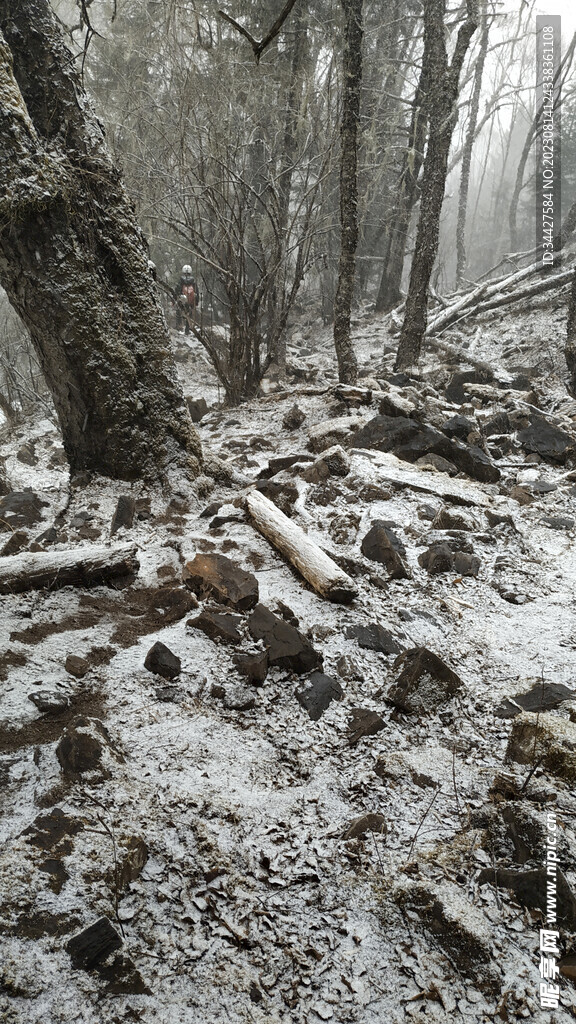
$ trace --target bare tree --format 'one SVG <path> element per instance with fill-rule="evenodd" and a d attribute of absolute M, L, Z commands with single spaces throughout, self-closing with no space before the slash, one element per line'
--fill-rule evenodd
<path fill-rule="evenodd" d="M 200 445 L 189 418 L 170 357 L 168 333 L 148 271 L 146 249 L 119 174 L 108 156 L 101 128 L 86 99 L 71 54 L 65 46 L 47 0 L 0 0 L 0 193 L 0 282 L 28 328 L 55 405 L 71 470 L 88 469 L 122 479 L 162 475 L 172 464 L 195 474 L 200 467 Z"/>
<path fill-rule="evenodd" d="M 445 189 L 449 151 L 457 112 L 456 102 L 458 95 L 461 69 L 473 34 L 478 26 L 478 0 L 467 0 L 467 17 L 459 30 L 452 58 L 449 62 L 446 46 L 445 13 L 445 0 L 428 0 L 424 8 L 425 33 L 423 62 L 426 66 L 428 88 L 426 98 L 429 122 L 429 135 L 423 174 L 420 213 L 406 305 L 406 311 L 396 359 L 396 369 L 407 370 L 418 362 L 427 321 L 428 288 L 438 247 L 440 217 Z"/>

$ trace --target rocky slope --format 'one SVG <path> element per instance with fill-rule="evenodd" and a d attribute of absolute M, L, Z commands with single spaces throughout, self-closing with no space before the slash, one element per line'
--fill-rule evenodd
<path fill-rule="evenodd" d="M 175 335 L 175 354 L 216 474 L 169 494 L 97 480 L 68 480 L 58 434 L 50 419 L 27 423 L 1 441 L 7 483 L 0 504 L 3 641 L 0 653 L 1 906 L 4 952 L 0 969 L 1 1019 L 8 1022 L 129 1021 L 380 1022 L 462 1020 L 573 1020 L 575 993 L 576 638 L 573 625 L 576 407 L 563 390 L 556 358 L 542 340 L 562 332 L 563 306 L 550 300 L 507 319 L 489 319 L 450 339 L 471 361 L 462 371 L 431 354 L 420 382 L 390 375 L 394 343 L 381 319 L 360 318 L 355 331 L 364 373 L 358 389 L 337 388 L 328 333 L 312 323 L 293 333 L 289 385 L 268 382 L 265 396 L 234 410 L 219 408 L 217 386 L 197 344 Z M 256 528 L 244 496 L 257 488 L 331 558 L 351 582 L 348 595 L 331 602 L 316 591 Z M 559 1009 L 540 1009 L 540 934 L 546 897 L 546 828 L 554 820 L 559 838 L 558 908 L 561 975 Z M 72 549 L 83 557 L 126 547 L 129 561 L 99 580 L 80 575 L 72 584 L 54 570 L 50 585 L 15 593 L 14 576 Z"/>

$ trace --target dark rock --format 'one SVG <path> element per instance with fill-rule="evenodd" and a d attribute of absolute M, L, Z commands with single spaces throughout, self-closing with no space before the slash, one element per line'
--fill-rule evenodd
<path fill-rule="evenodd" d="M 293 611 L 286 603 L 279 599 L 276 603 L 276 609 L 280 616 L 297 629 L 298 629 L 300 624 L 298 619 Z"/>
<path fill-rule="evenodd" d="M 47 504 L 31 491 L 11 492 L 0 498 L 0 532 L 13 532 L 14 528 L 23 527 L 31 527 L 42 519 L 42 507 Z"/>
<path fill-rule="evenodd" d="M 223 701 L 225 708 L 229 710 L 241 712 L 253 709 L 256 703 L 254 692 L 240 686 L 234 686 L 224 690 Z"/>
<path fill-rule="evenodd" d="M 424 552 L 418 556 L 418 561 L 421 567 L 427 570 L 429 574 L 440 574 L 446 572 L 452 572 L 454 568 L 454 554 L 447 543 L 439 542 L 432 545 Z"/>
<path fill-rule="evenodd" d="M 348 456 L 344 450 L 340 445 L 335 445 L 330 448 L 326 449 L 321 455 L 313 464 L 304 470 L 302 476 L 305 481 L 315 483 L 320 483 L 332 476 L 345 477 L 350 471 L 350 461 Z"/>
<path fill-rule="evenodd" d="M 384 565 L 388 571 L 390 579 L 405 579 L 410 578 L 410 572 L 402 557 L 407 553 L 403 544 L 387 523 L 381 520 L 376 520 L 362 541 L 361 548 L 363 554 L 370 559 Z"/>
<path fill-rule="evenodd" d="M 124 528 L 128 529 L 132 527 L 136 508 L 136 503 L 134 498 L 129 495 L 121 495 L 118 500 L 112 521 L 110 532 L 110 536 L 114 536 L 120 528 Z"/>
<path fill-rule="evenodd" d="M 458 472 L 457 467 L 453 463 L 439 455 L 433 453 L 429 453 L 417 459 L 415 465 L 421 468 L 431 468 L 439 472 L 445 473 L 450 476 L 456 476 Z"/>
<path fill-rule="evenodd" d="M 437 655 L 424 647 L 416 647 L 405 652 L 396 659 L 395 668 L 403 666 L 400 676 L 388 695 L 388 701 L 406 713 L 434 713 L 438 707 L 452 698 L 463 685 L 462 681 L 457 674 L 446 665 Z"/>
<path fill-rule="evenodd" d="M 484 369 L 478 368 L 478 369 L 466 371 L 460 371 L 453 375 L 445 391 L 446 399 L 450 402 L 456 404 L 462 404 L 466 399 L 466 395 L 464 387 L 465 383 L 482 384 L 486 384 L 494 382 L 494 373 L 488 368 Z"/>
<path fill-rule="evenodd" d="M 297 404 L 294 404 L 285 415 L 282 422 L 283 426 L 286 430 L 293 431 L 299 428 L 303 424 L 306 419 L 306 414 L 299 408 Z"/>
<path fill-rule="evenodd" d="M 373 832 L 379 835 L 385 835 L 387 832 L 387 824 L 385 816 L 379 813 L 370 812 L 359 817 L 353 820 L 342 833 L 341 838 L 345 840 L 349 840 L 363 837 L 368 832 Z"/>
<path fill-rule="evenodd" d="M 269 665 L 269 661 L 268 650 L 252 652 L 235 654 L 232 659 L 234 664 L 240 673 L 245 676 L 250 683 L 257 686 L 262 685 L 267 676 Z"/>
<path fill-rule="evenodd" d="M 216 515 L 223 503 L 222 501 L 215 501 L 211 503 L 200 513 L 199 518 L 210 518 Z"/>
<path fill-rule="evenodd" d="M 489 419 L 483 423 L 483 431 L 486 436 L 503 435 L 510 433 L 513 428 L 508 415 L 504 410 L 497 413 Z"/>
<path fill-rule="evenodd" d="M 183 696 L 182 692 L 178 686 L 168 685 L 155 687 L 154 694 L 157 701 L 164 703 L 177 703 L 181 702 Z"/>
<path fill-rule="evenodd" d="M 29 544 L 29 537 L 28 533 L 22 530 L 15 530 L 10 537 L 0 552 L 1 557 L 13 555 L 23 550 Z"/>
<path fill-rule="evenodd" d="M 89 670 L 90 666 L 88 661 L 86 659 L 76 655 L 70 654 L 66 657 L 65 666 L 65 670 L 70 674 L 78 678 L 83 678 Z"/>
<path fill-rule="evenodd" d="M 88 970 L 101 963 L 114 951 L 122 947 L 122 939 L 107 917 L 103 917 L 72 938 L 68 942 L 66 948 L 71 958 L 73 967 Z"/>
<path fill-rule="evenodd" d="M 293 482 L 281 482 L 273 480 L 264 480 L 257 483 L 256 488 L 274 503 L 282 512 L 289 517 L 293 514 L 293 506 L 299 495 L 298 487 Z"/>
<path fill-rule="evenodd" d="M 340 657 L 336 663 L 336 668 L 341 678 L 350 681 L 364 681 L 365 677 L 361 667 L 349 654 L 340 655 Z"/>
<path fill-rule="evenodd" d="M 64 694 L 57 691 L 45 690 L 39 690 L 27 695 L 29 700 L 44 714 L 58 714 L 65 710 L 69 707 L 69 698 Z"/>
<path fill-rule="evenodd" d="M 270 664 L 302 674 L 321 668 L 323 657 L 300 632 L 288 623 L 275 615 L 264 605 L 258 604 L 249 618 L 248 625 L 252 637 L 257 640 L 263 640 L 268 650 Z"/>
<path fill-rule="evenodd" d="M 249 993 L 250 999 L 252 1003 L 260 1003 L 263 999 L 263 995 L 257 984 L 253 980 L 250 985 Z"/>
<path fill-rule="evenodd" d="M 549 422 L 538 413 L 530 413 L 529 426 L 519 431 L 517 436 L 524 449 L 529 452 L 534 452 L 540 455 L 544 460 L 556 463 L 564 464 L 568 458 L 573 458 L 576 454 L 576 439 L 558 427 Z"/>
<path fill-rule="evenodd" d="M 517 870 L 501 868 L 487 868 L 481 870 L 478 879 L 479 884 L 489 884 L 511 890 L 519 902 L 526 907 L 539 910 L 546 914 L 547 884 L 548 878 L 545 865 L 531 870 Z M 557 867 L 556 874 L 557 919 L 559 925 L 571 932 L 576 930 L 576 899 L 562 871 Z"/>
<path fill-rule="evenodd" d="M 253 608 L 258 603 L 258 583 L 254 575 L 241 569 L 223 554 L 200 553 L 190 562 L 186 563 L 183 574 L 183 580 L 188 588 L 195 592 L 200 597 L 210 596 L 219 603 L 231 606 L 241 611 Z"/>
<path fill-rule="evenodd" d="M 186 401 L 192 422 L 197 423 L 201 421 L 204 416 L 208 413 L 208 406 L 205 398 L 194 399 L 187 396 Z"/>
<path fill-rule="evenodd" d="M 369 420 L 366 424 L 351 435 L 349 440 L 351 448 L 372 449 L 388 452 L 400 445 L 405 444 L 422 432 L 423 427 L 418 421 L 402 416 L 395 416 L 379 415 Z"/>
<path fill-rule="evenodd" d="M 438 512 L 432 522 L 433 529 L 444 530 L 473 531 L 477 525 L 472 519 L 463 512 L 453 510 L 444 506 Z"/>
<path fill-rule="evenodd" d="M 485 512 L 488 522 L 491 527 L 495 527 L 499 525 L 508 525 L 515 529 L 516 529 L 514 521 L 510 514 L 497 512 L 487 509 Z"/>
<path fill-rule="evenodd" d="M 563 701 L 576 699 L 576 692 L 561 684 L 549 683 L 538 683 L 525 693 L 517 694 L 512 699 L 506 698 L 495 710 L 495 715 L 500 718 L 507 719 L 516 717 L 522 710 L 536 713 L 553 710 L 559 706 Z"/>
<path fill-rule="evenodd" d="M 181 662 L 179 658 L 171 652 L 169 648 L 158 640 L 150 649 L 145 657 L 144 667 L 149 671 L 168 679 L 172 679 L 179 675 L 181 670 Z"/>
<path fill-rule="evenodd" d="M 542 520 L 543 524 L 549 528 L 555 530 L 569 530 L 573 529 L 575 525 L 575 521 L 573 517 L 553 516 L 544 516 Z"/>
<path fill-rule="evenodd" d="M 454 570 L 457 575 L 461 577 L 474 577 L 478 576 L 481 564 L 480 558 L 473 554 L 460 550 L 454 553 Z"/>
<path fill-rule="evenodd" d="M 308 453 L 295 455 L 276 457 L 269 460 L 268 466 L 262 469 L 258 475 L 258 479 L 269 479 L 278 473 L 290 468 L 297 462 L 311 462 L 313 457 Z"/>
<path fill-rule="evenodd" d="M 204 608 L 196 618 L 188 620 L 187 625 L 201 631 L 212 640 L 221 640 L 226 643 L 236 644 L 241 642 L 242 636 L 238 628 L 243 620 L 242 616 L 214 609 Z"/>
<path fill-rule="evenodd" d="M 455 415 L 443 423 L 441 427 L 442 432 L 446 434 L 449 438 L 457 438 L 463 441 L 466 441 L 470 433 L 477 429 L 477 425 L 465 416 L 461 415 Z"/>
<path fill-rule="evenodd" d="M 102 980 L 106 982 L 106 993 L 112 995 L 151 995 L 152 991 L 143 979 L 139 971 L 130 957 L 123 955 L 116 955 L 110 960 L 96 965 L 95 969 Z"/>
<path fill-rule="evenodd" d="M 38 459 L 35 453 L 35 447 L 34 442 L 29 441 L 21 445 L 16 454 L 16 458 L 22 463 L 31 466 L 37 465 Z"/>
<path fill-rule="evenodd" d="M 79 716 L 72 721 L 65 729 L 56 748 L 56 754 L 62 770 L 66 774 L 72 775 L 101 770 L 104 751 L 113 749 L 108 731 L 100 720 Z M 118 759 L 123 759 L 115 752 Z"/>
<path fill-rule="evenodd" d="M 348 737 L 350 745 L 355 745 L 361 738 L 375 734 L 382 730 L 385 726 L 385 722 L 377 712 L 361 708 L 351 708 L 351 718 L 348 725 Z"/>
<path fill-rule="evenodd" d="M 376 623 L 371 623 L 367 625 L 360 625 L 348 627 L 346 631 L 346 637 L 352 639 L 356 639 L 359 645 L 362 649 L 374 651 L 388 655 L 398 655 L 402 652 L 402 648 L 393 636 L 391 632 Z"/>
<path fill-rule="evenodd" d="M 310 687 L 296 693 L 296 697 L 301 706 L 306 709 L 311 720 L 318 721 L 333 700 L 343 700 L 344 692 L 338 680 L 319 672 L 313 672 L 308 680 Z"/>
<path fill-rule="evenodd" d="M 525 488 L 518 485 L 514 485 L 510 489 L 509 493 L 511 497 L 521 505 L 528 505 L 534 502 L 536 499 L 535 495 L 531 493 Z"/>
<path fill-rule="evenodd" d="M 32 824 L 23 831 L 22 835 L 28 837 L 26 841 L 41 850 L 50 852 L 57 851 L 63 856 L 68 855 L 73 848 L 70 839 L 84 828 L 83 821 L 70 817 L 59 807 L 55 807 L 45 814 L 39 815 Z"/>

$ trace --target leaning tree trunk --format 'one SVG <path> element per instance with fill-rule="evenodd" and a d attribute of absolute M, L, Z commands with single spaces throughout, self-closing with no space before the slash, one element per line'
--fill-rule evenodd
<path fill-rule="evenodd" d="M 200 445 L 190 421 L 172 363 L 168 331 L 148 272 L 146 248 L 120 177 L 107 152 L 102 128 L 85 97 L 72 54 L 64 45 L 48 0 L 0 0 L 0 281 L 29 331 L 56 408 L 71 471 L 87 469 L 120 479 L 161 476 L 171 465 L 197 474 L 201 456 Z"/>
<path fill-rule="evenodd" d="M 467 18 L 459 30 L 452 61 L 448 63 L 444 20 L 446 0 L 428 0 L 424 7 L 424 61 L 427 66 L 429 88 L 427 102 L 429 117 L 429 135 L 423 175 L 420 213 L 406 305 L 406 310 L 395 365 L 396 370 L 408 370 L 418 363 L 427 323 L 428 288 L 438 248 L 440 219 L 446 181 L 449 151 L 455 122 L 460 73 L 471 38 L 478 25 L 478 0 L 467 0 Z"/>
<path fill-rule="evenodd" d="M 341 240 L 338 282 L 334 305 L 334 341 L 338 364 L 340 382 L 353 384 L 357 382 L 358 366 L 351 340 L 351 314 L 355 277 L 355 258 L 358 241 L 357 141 L 359 124 L 362 72 L 362 16 L 363 0 L 341 0 L 345 16 L 345 32 L 343 56 L 343 87 L 341 133 L 340 208 Z"/>
<path fill-rule="evenodd" d="M 576 268 L 575 266 L 568 308 L 567 333 L 565 349 L 565 358 L 569 374 L 568 390 L 576 398 Z"/>

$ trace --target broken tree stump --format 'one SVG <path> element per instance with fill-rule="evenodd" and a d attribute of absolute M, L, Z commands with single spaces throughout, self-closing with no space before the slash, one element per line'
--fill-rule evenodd
<path fill-rule="evenodd" d="M 55 589 L 70 585 L 91 586 L 108 582 L 112 579 L 137 573 L 139 566 L 135 545 L 122 545 L 117 547 L 91 546 L 52 552 L 28 552 L 2 558 L 0 562 L 0 594 L 20 593 L 42 588 Z"/>
<path fill-rule="evenodd" d="M 304 532 L 301 528 L 286 516 L 267 498 L 261 493 L 254 491 L 246 496 L 246 507 L 256 527 L 263 535 L 302 575 L 320 595 L 332 601 L 346 604 L 351 602 L 357 595 L 357 590 L 351 578 L 313 541 Z"/>

